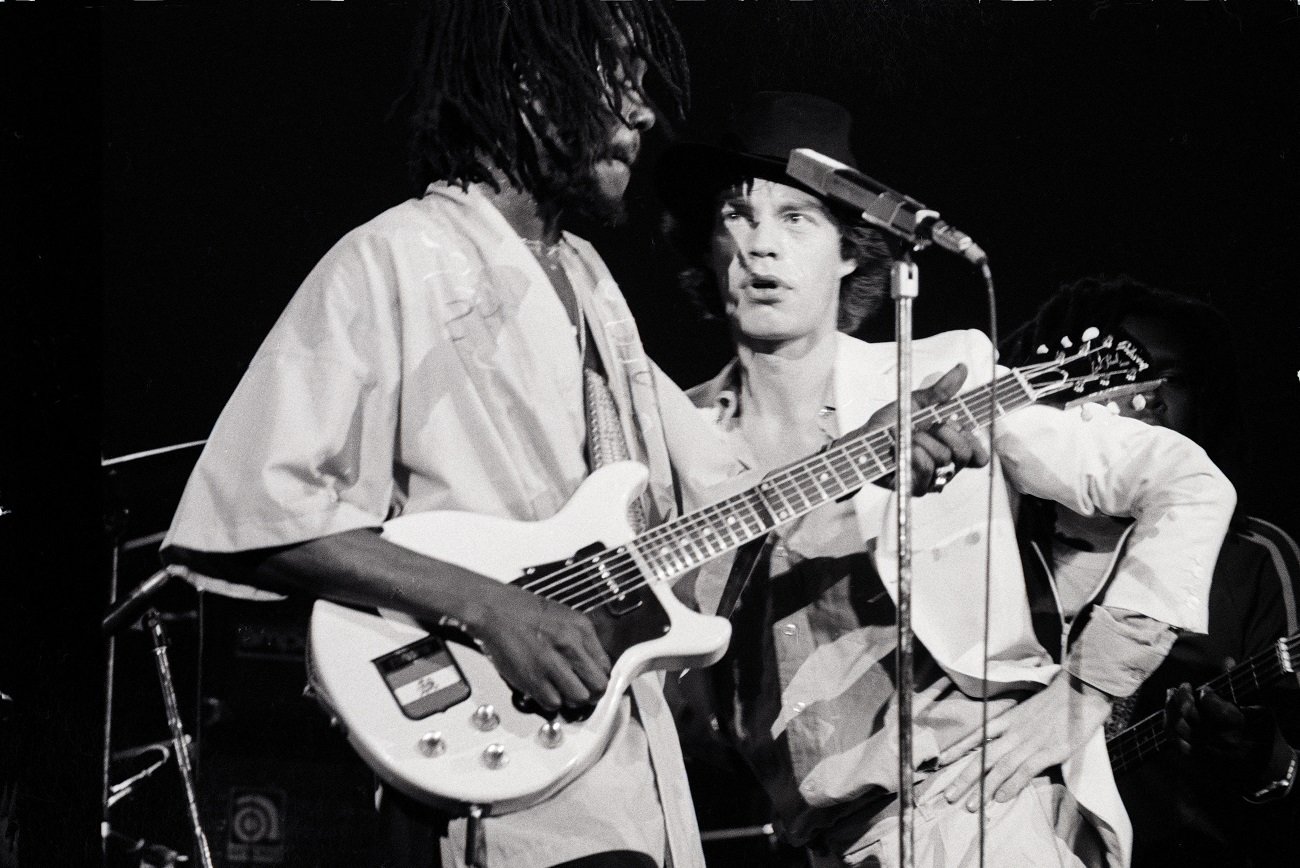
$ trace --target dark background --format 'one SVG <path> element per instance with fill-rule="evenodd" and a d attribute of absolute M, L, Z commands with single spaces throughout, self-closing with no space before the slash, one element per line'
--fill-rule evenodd
<path fill-rule="evenodd" d="M 0 3 L 0 217 L 4 241 L 0 491 L 5 623 L 0 646 L 0 688 L 21 701 L 27 848 L 37 864 L 78 864 L 95 849 L 99 654 L 94 625 L 108 595 L 103 504 L 130 508 L 120 535 L 136 540 L 163 529 L 193 452 L 132 462 L 107 481 L 99 460 L 204 438 L 254 351 L 306 272 L 343 233 L 408 196 L 403 121 L 386 115 L 402 88 L 414 2 L 115 3 L 56 12 L 37 1 Z M 854 111 L 861 162 L 869 173 L 938 209 L 988 250 L 998 282 L 1002 331 L 1022 321 L 1060 282 L 1104 270 L 1209 299 L 1226 311 L 1238 344 L 1248 470 L 1236 483 L 1250 511 L 1298 531 L 1293 433 L 1300 427 L 1297 288 L 1300 282 L 1300 20 L 1296 0 L 1051 0 L 1047 2 L 887 2 L 883 0 L 680 0 L 671 4 L 692 64 L 694 108 L 684 134 L 709 137 L 743 96 L 755 89 L 807 90 L 833 97 Z M 654 206 L 644 172 L 633 182 L 629 226 L 592 235 L 629 298 L 650 354 L 685 386 L 711 375 L 727 356 L 724 335 L 698 321 L 673 288 L 674 258 L 653 239 Z M 981 287 L 958 263 L 924 252 L 916 333 L 988 325 Z M 121 582 L 129 588 L 148 574 L 141 562 Z M 654 136 L 644 154 L 650 166 L 663 141 Z M 868 336 L 888 338 L 887 321 Z"/>

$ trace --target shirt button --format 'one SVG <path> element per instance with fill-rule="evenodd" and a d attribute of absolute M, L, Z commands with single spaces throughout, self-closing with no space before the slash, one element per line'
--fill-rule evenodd
<path fill-rule="evenodd" d="M 798 631 L 797 624 L 789 623 L 782 627 L 782 632 L 787 636 L 795 636 Z"/>
<path fill-rule="evenodd" d="M 832 408 L 827 407 L 823 406 L 817 411 L 818 417 L 824 418 L 830 416 L 833 412 Z"/>
<path fill-rule="evenodd" d="M 806 703 L 801 701 L 793 704 L 792 709 L 796 714 L 801 713 L 806 707 Z"/>
<path fill-rule="evenodd" d="M 773 557 L 780 558 L 785 558 L 787 555 L 787 548 L 782 544 L 776 544 L 772 551 Z"/>

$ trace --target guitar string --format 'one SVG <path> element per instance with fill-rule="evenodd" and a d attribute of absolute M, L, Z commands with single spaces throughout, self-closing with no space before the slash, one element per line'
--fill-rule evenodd
<path fill-rule="evenodd" d="M 571 589 L 564 602 L 574 608 L 589 611 L 623 595 L 649 584 L 651 580 L 644 576 L 634 561 L 619 574 L 615 575 L 606 570 L 596 582 L 588 582 L 586 587 L 576 589 L 576 593 Z M 787 509 L 777 511 L 775 518 L 779 524 L 792 520 L 811 511 L 823 502 L 814 502 L 801 492 L 800 497 L 804 502 L 802 506 L 795 507 L 788 496 L 783 497 Z M 677 575 L 699 564 L 686 561 L 666 565 Z M 844 445 L 842 451 L 845 455 L 832 457 L 844 457 L 852 455 L 853 450 L 861 451 L 863 443 L 860 439 Z M 635 580 L 614 592 L 610 591 L 608 583 L 631 575 Z M 882 437 L 874 438 L 886 442 L 877 444 L 877 448 L 892 440 L 892 433 L 881 430 Z M 875 463 L 882 468 L 874 479 L 888 472 L 889 465 L 877 461 Z M 936 420 L 942 417 L 936 412 L 925 414 Z M 783 485 L 775 484 L 768 488 L 780 490 Z M 861 485 L 874 478 L 866 475 Z M 664 568 L 665 564 L 652 564 L 652 567 Z M 981 414 L 988 408 L 977 406 Z M 846 492 L 854 486 L 845 486 Z M 946 404 L 937 409 L 945 409 Z M 936 408 L 925 408 L 932 411 Z M 792 486 L 785 484 L 786 489 Z"/>
<path fill-rule="evenodd" d="M 568 599 L 552 598 L 575 607 L 592 604 L 591 590 L 606 591 L 608 583 L 641 572 L 628 550 L 635 548 L 652 569 L 668 569 L 683 572 L 708 560 L 757 536 L 743 520 L 739 539 L 719 540 L 726 546 L 715 552 L 700 531 L 711 531 L 716 517 L 726 511 L 720 507 L 746 507 L 754 514 L 761 534 L 764 520 L 755 507 L 761 505 L 769 523 L 783 523 L 819 505 L 801 492 L 802 507 L 794 507 L 790 490 L 798 490 L 797 473 L 793 470 L 764 482 L 761 489 L 757 488 L 649 531 L 617 550 L 611 559 L 628 560 L 627 568 L 616 574 L 599 566 L 601 553 L 583 560 L 588 562 L 555 572 L 523 586 L 528 589 L 544 593 L 562 585 Z M 687 550 L 685 560 L 673 561 L 671 546 L 665 546 L 660 558 L 648 553 L 663 543 L 672 541 L 677 536 Z M 853 449 L 861 450 L 868 439 L 878 440 L 876 451 L 890 439 L 884 432 L 873 432 L 865 438 L 858 438 L 842 447 L 846 454 Z M 644 586 L 649 581 L 632 584 L 611 592 L 611 599 Z M 785 508 L 772 509 L 772 504 L 763 497 L 764 492 L 775 493 L 784 503 Z M 584 588 L 570 581 L 575 578 L 590 579 Z M 844 456 L 823 454 L 822 458 L 830 460 Z M 875 459 L 885 475 L 888 466 Z M 702 550 L 707 554 L 702 560 L 697 553 Z M 604 603 L 596 599 L 593 608 Z M 698 534 L 699 539 L 690 539 L 692 533 Z M 691 554 L 689 548 L 696 549 L 697 554 Z M 845 492 L 853 486 L 844 485 Z"/>
<path fill-rule="evenodd" d="M 693 541 L 686 536 L 689 532 L 712 529 L 704 520 L 708 512 L 718 512 L 717 506 L 738 504 L 757 493 L 772 522 L 781 524 L 805 514 L 826 501 L 812 502 L 797 479 L 800 474 L 811 480 L 810 462 L 804 461 L 780 476 L 767 480 L 763 491 L 777 493 L 787 508 L 772 515 L 770 504 L 757 489 L 651 530 L 617 549 L 599 552 L 573 565 L 544 575 L 523 586 L 536 593 L 548 593 L 559 587 L 564 594 L 553 593 L 550 598 L 576 609 L 589 612 L 652 583 L 674 577 L 740 544 L 736 541 L 714 553 L 704 539 Z M 893 430 L 887 427 L 853 439 L 818 456 L 828 466 L 838 459 L 863 458 L 863 448 L 882 472 L 873 477 L 849 463 L 855 474 L 863 476 L 862 482 L 844 487 L 844 493 L 889 473 L 889 465 L 879 460 L 879 449 L 893 443 Z M 939 422 L 951 408 L 954 414 L 963 409 L 982 427 L 988 422 L 979 420 L 992 411 L 991 386 L 986 384 L 978 389 L 937 406 L 922 409 L 920 424 Z M 644 554 L 647 544 L 676 536 L 706 553 L 704 559 L 694 555 L 686 559 L 657 564 Z M 1033 402 L 1036 396 L 1023 388 L 995 407 L 1005 415 Z M 652 568 L 670 572 L 665 578 L 647 577 L 629 552 L 633 549 L 642 554 Z M 804 502 L 802 507 L 794 507 L 788 492 L 792 488 Z M 998 378 L 999 387 L 1008 380 L 1017 385 L 1015 371 Z M 634 578 L 626 586 L 619 581 L 628 577 Z M 1056 367 L 1054 363 L 1039 366 L 1045 368 Z M 1022 376 L 1031 369 L 1019 369 Z M 824 487 L 817 484 L 828 500 Z"/>
<path fill-rule="evenodd" d="M 880 429 L 813 458 L 821 458 L 823 467 L 835 470 L 834 464 L 838 459 L 841 463 L 840 473 L 845 464 L 861 476 L 857 465 L 845 459 L 852 459 L 854 450 L 861 452 L 864 445 L 872 447 L 869 455 L 882 476 L 889 472 L 889 465 L 878 458 L 880 448 L 892 444 L 892 429 Z M 578 577 L 591 577 L 591 586 L 607 587 L 608 580 L 622 578 L 601 570 L 599 565 L 600 555 L 611 550 L 582 559 L 591 563 L 573 565 L 522 584 L 527 589 L 544 594 Z M 644 533 L 639 538 L 620 548 L 625 549 L 635 546 L 638 551 L 643 551 L 653 546 L 689 532 L 710 529 L 713 522 L 704 522 L 707 513 L 719 513 L 715 505 Z M 808 467 L 796 467 L 790 472 L 766 481 L 763 491 L 771 492 L 781 499 L 787 507 L 793 507 L 792 490 L 797 492 L 807 507 L 811 502 L 807 494 L 803 492 L 799 478 L 816 483 L 819 489 L 826 490 L 814 479 Z M 964 406 L 972 414 L 985 412 L 989 403 L 985 395 L 973 392 L 974 402 L 965 396 L 936 408 L 925 408 L 921 422 L 937 422 L 941 417 L 939 411 L 951 407 L 955 410 Z M 714 553 L 706 540 L 693 541 L 688 538 L 686 542 L 706 551 L 710 558 L 742 543 L 736 542 Z M 789 520 L 793 515 L 781 516 L 782 512 L 799 512 L 798 509 L 777 509 L 774 514 L 769 503 L 762 502 L 772 519 Z M 724 501 L 722 505 L 742 505 L 743 497 Z M 852 486 L 845 486 L 836 496 L 842 496 Z M 872 478 L 868 472 L 860 484 L 864 484 Z M 752 489 L 747 495 L 763 493 Z M 620 589 L 615 596 L 628 590 Z M 988 392 L 987 386 L 980 391 Z M 810 488 L 804 483 L 802 488 Z"/>
<path fill-rule="evenodd" d="M 1112 765 L 1119 771 L 1126 770 L 1131 763 L 1136 763 L 1148 755 L 1159 751 L 1168 739 L 1163 724 L 1163 710 L 1149 715 L 1115 737 L 1111 744 L 1118 743 L 1115 750 L 1111 751 Z M 1278 655 L 1278 650 L 1275 642 L 1273 647 L 1262 655 L 1267 657 L 1267 662 L 1256 664 L 1250 662 L 1210 680 L 1203 686 L 1218 692 L 1227 686 L 1235 703 L 1238 692 L 1245 692 L 1251 685 L 1245 682 L 1253 682 L 1255 690 L 1259 690 L 1288 673 Z M 1300 632 L 1284 638 L 1287 654 L 1294 653 L 1294 644 L 1300 641 Z"/>
<path fill-rule="evenodd" d="M 559 586 L 567 594 L 564 600 L 557 593 L 550 596 L 558 602 L 588 611 L 650 584 L 627 550 L 634 547 L 640 552 L 667 537 L 684 535 L 712 525 L 703 521 L 711 507 L 706 507 L 678 520 L 648 531 L 626 545 L 582 558 L 581 562 L 547 574 L 521 586 L 536 593 L 547 594 Z M 880 472 L 872 478 L 873 469 L 862 472 L 852 460 L 847 463 L 854 473 L 863 476 L 862 482 L 846 485 L 838 495 L 829 495 L 813 477 L 807 460 L 744 494 L 775 492 L 785 508 L 773 511 L 767 500 L 762 502 L 773 520 L 784 523 L 805 514 L 833 497 L 841 496 L 853 487 L 859 487 L 890 472 L 892 461 L 880 461 L 879 451 L 894 442 L 893 428 L 884 428 L 855 438 L 812 458 L 819 459 L 824 466 L 833 466 L 834 460 L 870 457 Z M 918 425 L 934 424 L 963 410 L 983 428 L 985 415 L 994 411 L 991 385 L 986 385 L 935 407 L 922 408 Z M 1033 394 L 1011 394 L 1011 401 L 999 401 L 996 409 L 1005 414 L 1033 402 Z M 825 499 L 814 502 L 804 491 L 810 487 L 798 481 L 800 476 L 815 483 Z M 680 573 L 700 565 L 687 560 L 683 569 L 670 562 L 667 566 Z M 695 545 L 709 553 L 706 561 L 728 550 L 724 549 L 714 553 L 701 541 Z M 610 569 L 607 561 L 628 561 L 617 573 Z M 629 575 L 640 579 L 622 587 L 618 581 Z M 804 505 L 795 508 L 790 491 L 797 493 Z M 1005 380 L 1016 381 L 1014 373 L 998 377 L 1000 388 Z"/>
<path fill-rule="evenodd" d="M 1155 712 L 1133 725 L 1129 730 L 1117 736 L 1114 741 L 1119 743 L 1112 755 L 1114 763 L 1126 766 L 1129 760 L 1138 759 L 1161 748 L 1166 740 L 1166 734 L 1162 724 L 1164 712 Z M 1237 692 L 1250 686 L 1242 683 L 1250 679 L 1258 689 L 1287 673 L 1273 648 L 1268 656 L 1270 660 L 1264 664 L 1249 665 L 1242 672 L 1235 668 L 1228 678 L 1221 676 L 1204 685 L 1217 691 L 1226 686 L 1233 691 L 1235 701 Z M 1299 634 L 1287 639 L 1289 653 L 1290 643 L 1300 638 Z M 1264 682 L 1259 681 L 1262 675 Z"/>
<path fill-rule="evenodd" d="M 706 508 L 667 525 L 662 525 L 619 549 L 609 558 L 610 549 L 585 558 L 582 562 L 548 574 L 523 586 L 538 593 L 546 593 L 559 586 L 566 586 L 567 598 L 562 601 L 557 594 L 551 598 L 575 608 L 586 606 L 588 611 L 651 583 L 644 577 L 626 586 L 618 586 L 618 579 L 640 574 L 639 566 L 632 560 L 617 574 L 601 564 L 613 560 L 631 560 L 626 550 L 634 546 L 640 552 L 667 536 L 682 536 L 686 531 L 699 531 L 704 514 L 711 509 Z M 825 501 L 814 502 L 804 493 L 797 479 L 801 473 L 807 481 L 813 479 L 805 463 L 769 480 L 763 491 L 776 492 L 787 509 L 778 509 L 771 518 L 782 524 L 810 511 Z M 890 465 L 879 460 L 878 450 L 893 443 L 893 429 L 878 429 L 813 458 L 823 458 L 823 464 L 830 464 L 838 459 L 852 458 L 866 446 L 872 447 L 869 455 L 880 470 L 875 479 L 889 472 Z M 955 413 L 961 409 L 977 420 L 992 410 L 991 389 L 987 385 L 936 407 L 922 408 L 920 424 L 935 424 L 951 410 Z M 1013 395 L 1008 403 L 999 402 L 998 407 L 1004 414 L 1032 402 L 1032 394 Z M 670 562 L 667 566 L 680 573 L 699 565 L 686 561 L 684 567 Z M 795 508 L 789 493 L 792 489 L 798 493 L 804 505 Z M 714 553 L 701 541 L 695 545 L 708 551 L 708 559 L 722 553 L 726 548 Z M 578 587 L 571 579 L 584 579 L 586 587 Z M 999 378 L 999 385 L 1006 379 L 1015 380 L 1014 373 Z M 872 479 L 868 470 L 859 486 Z M 771 513 L 770 504 L 763 500 L 764 507 Z M 849 462 L 855 473 L 859 472 L 857 466 Z M 610 581 L 615 583 L 616 590 L 610 588 Z M 853 486 L 844 487 L 844 494 Z"/>
<path fill-rule="evenodd" d="M 583 559 L 582 563 L 570 565 L 523 584 L 525 588 L 536 593 L 547 594 L 559 586 L 570 595 L 566 601 L 553 594 L 551 598 L 575 608 L 586 605 L 588 611 L 652 583 L 641 572 L 639 565 L 633 560 L 616 575 L 603 565 L 605 560 L 629 560 L 628 550 L 634 548 L 640 553 L 651 543 L 657 544 L 672 536 L 683 537 L 687 532 L 700 530 L 702 521 L 710 508 L 706 507 L 680 519 L 652 529 L 617 549 L 604 551 Z M 1024 389 L 1029 380 L 1048 370 L 1060 370 L 1060 361 L 1027 366 L 997 377 L 997 386 L 1013 385 L 1022 387 L 1009 395 L 1010 400 L 993 407 L 991 382 L 937 406 L 924 408 L 918 411 L 920 425 L 938 423 L 951 411 L 954 416 L 962 410 L 982 428 L 988 422 L 979 420 L 995 409 L 1005 414 L 1017 410 L 1044 395 L 1045 385 L 1037 386 L 1039 394 Z M 786 473 L 759 484 L 763 492 L 775 492 L 787 508 L 772 515 L 769 502 L 761 500 L 771 519 L 780 524 L 805 514 L 826 501 L 811 502 L 797 478 L 800 473 L 810 480 L 809 461 L 805 460 Z M 878 458 L 881 447 L 893 445 L 893 428 L 882 428 L 853 439 L 818 456 L 827 465 L 838 459 L 870 457 L 881 471 L 875 478 L 865 473 L 857 488 L 889 472 L 889 465 Z M 705 549 L 707 556 L 696 563 L 667 564 L 678 575 L 744 542 L 734 542 L 715 553 L 700 540 L 694 544 Z M 1121 376 L 1120 372 L 1094 373 L 1088 376 L 1062 380 L 1055 384 L 1058 392 L 1065 383 L 1078 383 Z M 805 506 L 794 509 L 788 493 L 792 489 L 799 495 Z M 617 581 L 630 575 L 638 578 L 627 586 L 620 586 Z M 866 456 L 852 454 L 855 450 L 862 452 L 864 446 L 870 447 Z M 578 587 L 572 579 L 581 579 L 586 587 Z M 854 486 L 846 486 L 840 497 Z M 754 494 L 758 489 L 751 489 L 745 496 Z M 849 462 L 856 474 L 859 469 Z M 609 594 L 603 601 L 601 594 Z"/>

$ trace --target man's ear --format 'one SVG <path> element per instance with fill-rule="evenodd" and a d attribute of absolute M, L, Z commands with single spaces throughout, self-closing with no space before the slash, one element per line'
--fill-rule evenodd
<path fill-rule="evenodd" d="M 839 278 L 842 280 L 857 269 L 859 264 L 856 259 L 852 257 L 844 258 L 838 270 Z"/>

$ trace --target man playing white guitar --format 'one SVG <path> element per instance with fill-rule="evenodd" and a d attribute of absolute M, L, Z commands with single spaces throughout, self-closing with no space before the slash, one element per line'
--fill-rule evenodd
<path fill-rule="evenodd" d="M 654 122 L 641 81 L 648 67 L 679 100 L 686 81 L 681 46 L 659 2 L 598 0 L 446 1 L 433 7 L 411 91 L 419 197 L 397 206 L 344 237 L 311 273 L 260 350 L 207 442 L 163 549 L 167 559 L 265 588 L 303 592 L 359 608 L 320 602 L 313 616 L 311 664 L 323 697 L 387 787 L 383 798 L 389 866 L 487 861 L 493 868 L 675 868 L 703 865 L 682 762 L 653 666 L 711 661 L 726 647 L 726 622 L 697 616 L 678 641 L 669 632 L 672 599 L 628 584 L 629 577 L 672 573 L 682 554 L 723 553 L 710 539 L 626 554 L 620 544 L 645 527 L 660 529 L 679 504 L 702 506 L 697 490 L 734 470 L 734 460 L 713 444 L 698 412 L 646 358 L 630 312 L 593 247 L 561 227 L 570 216 L 616 221 L 642 135 Z M 578 564 L 566 564 L 560 526 L 590 525 L 591 538 L 617 546 Z M 435 816 L 417 800 L 483 812 L 484 847 L 470 822 L 454 818 L 440 846 Z M 527 523 L 529 541 L 561 562 L 553 572 L 533 572 L 506 530 Z M 649 476 L 645 495 L 626 501 L 592 502 L 592 491 Z M 467 634 L 487 656 L 429 635 L 410 620 Z M 622 654 L 605 627 L 631 624 L 637 654 Z M 434 517 L 443 532 L 427 540 L 409 530 Z M 961 384 L 955 375 L 925 400 L 944 401 Z M 570 598 L 551 593 L 572 578 L 582 584 Z M 956 429 L 946 436 L 959 444 L 968 438 Z"/>
<path fill-rule="evenodd" d="M 932 493 L 914 504 L 913 624 L 918 643 L 914 723 L 919 802 L 915 817 L 915 864 L 948 868 L 1127 865 L 1129 828 L 1110 777 L 1100 733 L 1114 697 L 1130 694 L 1167 651 L 1176 628 L 1205 631 L 1208 578 L 1235 501 L 1233 489 L 1194 442 L 1102 411 L 1087 422 L 1078 413 L 1037 405 L 997 419 L 988 657 L 983 650 L 987 479 L 982 473 L 936 474 Z M 721 146 L 677 145 L 666 152 L 656 177 L 682 249 L 695 266 L 700 300 L 726 318 L 736 344 L 737 359 L 691 395 L 741 461 L 759 475 L 841 437 L 889 402 L 895 389 L 893 344 L 867 344 L 848 336 L 881 301 L 888 253 L 869 227 L 784 175 L 789 151 L 805 147 L 852 166 L 848 113 L 830 101 L 802 94 L 762 93 L 743 106 Z M 808 848 L 814 866 L 896 866 L 898 859 L 894 577 L 889 493 L 868 485 L 853 498 L 819 510 L 773 533 L 749 572 L 702 569 L 694 588 L 701 610 L 731 616 L 734 634 L 728 654 L 714 669 L 719 724 L 766 788 L 781 835 Z M 1058 667 L 1033 634 L 1008 503 L 1017 491 L 1051 498 L 1079 512 L 1131 515 L 1138 520 L 1134 544 L 1069 657 Z M 917 376 L 936 376 L 963 362 L 976 383 L 989 378 L 991 346 L 980 332 L 948 332 L 915 343 Z M 980 749 L 985 665 L 989 723 L 986 767 Z M 978 816 L 980 775 L 984 775 L 988 840 L 982 841 Z M 984 456 L 954 450 L 954 463 L 981 463 Z M 950 417 L 930 430 L 939 439 L 952 435 Z"/>
<path fill-rule="evenodd" d="M 544 0 L 499 3 L 459 0 L 430 5 L 410 93 L 417 197 L 393 208 L 343 238 L 309 275 L 257 355 L 222 415 L 192 476 L 164 547 L 165 558 L 226 577 L 243 560 L 242 581 L 456 624 L 482 645 L 506 680 L 542 708 L 582 707 L 606 688 L 611 662 L 587 616 L 574 609 L 399 546 L 373 531 L 391 516 L 451 508 L 524 520 L 544 519 L 557 511 L 589 473 L 587 412 L 600 400 L 613 443 L 649 468 L 650 486 L 637 508 L 651 524 L 673 511 L 676 498 L 666 439 L 672 407 L 660 405 L 662 378 L 644 356 L 630 312 L 595 249 L 561 227 L 572 216 L 616 222 L 642 135 L 655 123 L 641 81 L 649 67 L 679 102 L 687 81 L 680 43 L 660 3 Z M 486 821 L 486 862 L 494 867 L 703 865 L 673 728 L 653 676 L 638 681 L 610 747 L 579 781 L 540 805 Z M 389 789 L 383 798 L 391 865 L 460 864 L 466 857 L 466 821 L 454 819 L 441 846 L 435 816 Z"/>

